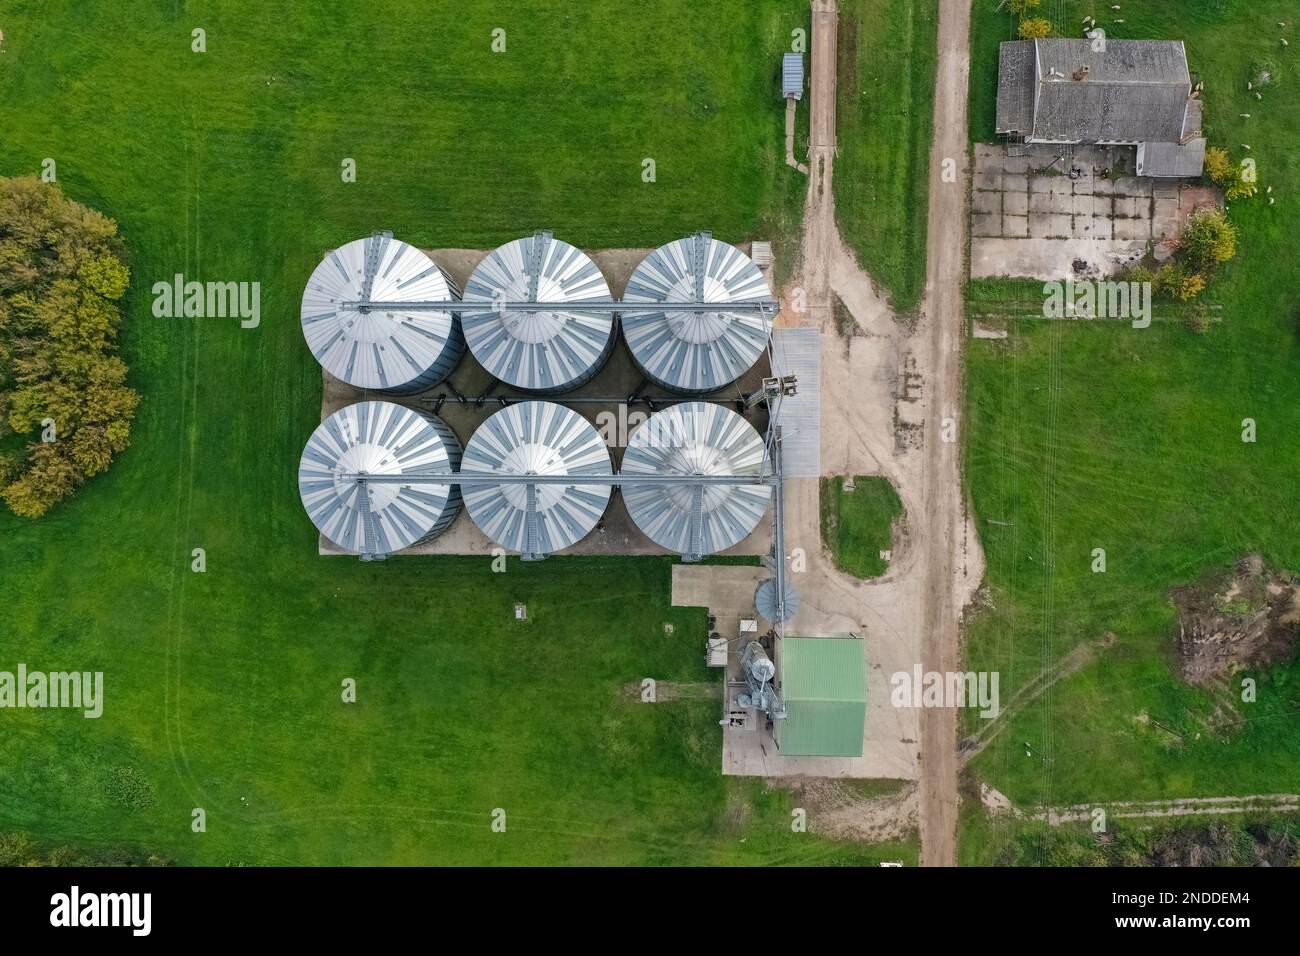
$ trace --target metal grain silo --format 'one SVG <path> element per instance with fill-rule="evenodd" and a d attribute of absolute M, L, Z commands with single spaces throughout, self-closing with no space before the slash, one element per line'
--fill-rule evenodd
<path fill-rule="evenodd" d="M 631 435 L 619 475 L 758 475 L 764 473 L 765 449 L 762 437 L 744 418 L 724 406 L 705 402 L 685 402 L 656 412 Z M 692 559 L 729 549 L 753 532 L 763 518 L 771 499 L 772 487 L 765 484 L 622 484 L 622 493 L 632 520 L 647 536 L 662 547 Z"/>
<path fill-rule="evenodd" d="M 462 466 L 462 474 L 570 476 L 613 474 L 609 450 L 594 426 L 575 411 L 550 402 L 530 401 L 510 405 L 493 414 L 478 428 L 467 443 Z M 538 558 L 573 545 L 593 530 L 603 515 L 612 493 L 612 484 L 582 484 L 578 482 L 528 485 L 523 483 L 463 484 L 462 490 L 469 514 L 479 528 L 497 543 L 528 558 Z"/>
<path fill-rule="evenodd" d="M 594 262 L 577 248 L 553 238 L 549 232 L 541 232 L 497 248 L 475 268 L 466 286 L 466 302 L 554 302 L 557 308 L 540 311 L 496 309 L 464 313 L 463 329 L 471 352 L 490 374 L 510 386 L 537 393 L 554 394 L 575 388 L 591 378 L 599 370 L 613 349 L 615 338 L 613 313 L 564 312 L 563 303 L 612 300 L 606 280 Z"/>
<path fill-rule="evenodd" d="M 323 367 L 337 379 L 357 387 L 407 394 L 430 388 L 451 373 L 465 351 L 458 315 L 450 311 L 401 310 L 400 303 L 457 301 L 461 296 L 452 279 L 426 253 L 383 232 L 371 237 L 350 242 L 328 254 L 315 269 L 304 292 L 301 309 L 302 328 L 309 348 Z M 386 308 L 371 309 L 366 302 L 386 303 Z"/>
<path fill-rule="evenodd" d="M 725 304 L 773 299 L 770 288 L 759 268 L 742 251 L 703 232 L 660 247 L 644 259 L 631 276 L 623 298 L 621 317 L 625 336 L 634 359 L 647 376 L 666 389 L 685 395 L 706 395 L 732 383 L 750 369 L 766 349 L 772 331 L 774 306 L 768 311 L 727 311 Z M 636 310 L 633 303 L 689 303 L 694 302 L 718 303 L 718 310 L 703 312 Z"/>
<path fill-rule="evenodd" d="M 327 417 L 315 430 L 302 455 L 299 471 L 300 496 L 311 520 L 330 541 L 348 551 L 369 556 L 383 556 L 432 538 L 447 528 L 459 511 L 461 495 L 449 476 L 460 467 L 462 450 L 455 433 L 442 421 L 433 415 L 385 401 L 367 401 L 348 406 Z M 449 474 L 448 483 L 403 482 L 393 477 L 413 473 Z"/>

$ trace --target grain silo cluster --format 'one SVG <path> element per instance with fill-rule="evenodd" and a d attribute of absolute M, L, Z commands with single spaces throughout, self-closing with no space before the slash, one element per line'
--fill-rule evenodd
<path fill-rule="evenodd" d="M 760 527 L 773 498 L 768 443 L 743 413 L 739 383 L 767 353 L 776 307 L 766 276 L 743 251 L 702 232 L 653 250 L 632 270 L 620 299 L 594 258 L 546 231 L 499 246 L 475 263 L 438 263 L 427 253 L 381 232 L 329 252 L 309 279 L 302 301 L 302 327 L 309 347 L 326 372 L 326 415 L 304 451 L 298 480 L 304 506 L 323 536 L 340 551 L 374 558 L 427 542 L 442 534 L 477 534 L 492 546 L 533 559 L 574 547 L 601 532 L 613 507 L 640 539 L 691 559 L 731 549 Z M 611 453 L 611 440 L 592 423 L 597 407 L 626 401 L 637 380 L 668 393 L 643 400 L 653 413 L 630 431 L 620 465 Z M 601 398 L 574 393 L 610 378 L 616 352 L 628 385 Z M 480 408 L 480 417 L 454 427 L 440 415 L 468 415 Z M 452 274 L 458 265 L 465 280 L 463 297 Z M 455 522 L 463 501 L 469 521 Z"/>

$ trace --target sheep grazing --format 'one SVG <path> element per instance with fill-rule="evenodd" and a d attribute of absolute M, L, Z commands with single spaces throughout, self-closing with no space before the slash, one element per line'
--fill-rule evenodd
<path fill-rule="evenodd" d="M 1281 45 L 1284 47 L 1289 47 L 1289 43 L 1288 42 L 1285 38 L 1281 38 Z"/>
<path fill-rule="evenodd" d="M 1250 151 L 1252 147 L 1248 144 L 1240 144 L 1242 148 L 1248 151 Z"/>
<path fill-rule="evenodd" d="M 1240 113 L 1238 117 L 1246 119 L 1250 118 L 1251 114 L 1247 113 Z"/>
<path fill-rule="evenodd" d="M 1257 100 L 1262 100 L 1262 95 L 1257 90 L 1254 95 Z"/>

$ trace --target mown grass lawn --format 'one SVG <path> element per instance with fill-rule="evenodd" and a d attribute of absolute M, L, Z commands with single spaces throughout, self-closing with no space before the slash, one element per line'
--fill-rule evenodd
<path fill-rule="evenodd" d="M 784 165 L 778 59 L 808 8 L 775 0 L 654 4 L 541 0 L 513 5 L 407 2 L 375 7 L 337 2 L 282 7 L 251 3 L 18 3 L 6 5 L 0 91 L 6 110 L 0 174 L 34 173 L 49 156 L 68 194 L 118 219 L 134 272 L 122 344 L 143 402 L 130 450 L 67 504 L 35 524 L 0 515 L 0 668 L 104 670 L 107 702 L 98 722 L 65 712 L 6 711 L 0 718 L 0 829 L 26 831 L 48 845 L 133 846 L 186 863 L 784 863 L 916 858 L 909 848 L 842 846 L 790 831 L 786 796 L 721 778 L 715 704 L 639 705 L 621 690 L 644 677 L 702 681 L 703 611 L 669 608 L 669 564 L 662 560 L 512 562 L 503 576 L 475 559 L 395 559 L 378 566 L 316 556 L 316 536 L 298 501 L 294 468 L 319 414 L 320 376 L 298 331 L 297 306 L 305 280 L 325 249 L 383 227 L 421 246 L 490 246 L 543 227 L 580 246 L 649 246 L 707 227 L 722 239 L 761 238 L 797 219 L 805 182 Z M 151 317 L 149 286 L 180 271 L 189 279 L 262 283 L 262 325 L 242 331 L 234 320 L 161 320 Z M 192 808 L 207 810 L 207 833 L 191 833 Z M 340 702 L 341 681 L 356 679 L 358 703 Z M 190 572 L 193 548 L 206 549 L 207 573 Z M 505 808 L 507 833 L 490 832 L 490 813 Z M 191 52 L 193 29 L 206 29 L 207 53 Z M 357 182 L 341 182 L 343 159 L 356 160 Z M 493 29 L 506 30 L 506 53 L 491 52 Z M 641 181 L 645 158 L 655 160 L 656 182 Z M 528 623 L 514 622 L 514 602 L 527 603 Z"/>
<path fill-rule="evenodd" d="M 833 186 L 841 234 L 870 276 L 887 289 L 893 306 L 900 311 L 913 311 L 919 304 L 925 278 L 928 177 L 937 45 L 937 5 L 921 0 L 844 0 L 839 6 L 837 132 L 838 149 Z"/>
<path fill-rule="evenodd" d="M 1300 573 L 1300 262 L 1292 253 L 1300 178 L 1291 156 L 1300 137 L 1293 3 L 1275 0 L 1166 3 L 1127 0 L 1120 15 L 1092 2 L 1063 3 L 1068 34 L 1091 11 L 1112 37 L 1183 38 L 1192 68 L 1205 83 L 1206 127 L 1211 143 L 1251 145 L 1263 186 L 1274 186 L 1275 206 L 1260 197 L 1233 204 L 1229 214 L 1241 229 L 1237 257 L 1217 275 L 1205 297 L 1222 320 L 1200 335 L 1173 321 L 1135 330 L 1122 323 L 1013 321 L 1006 341 L 972 341 L 968 348 L 967 473 L 987 559 L 990 608 L 976 614 L 969 628 L 969 667 L 1001 671 L 1003 699 L 1078 644 L 1114 633 L 1117 642 L 1096 661 L 1028 706 L 972 769 L 1020 805 L 1294 791 L 1300 775 L 1300 663 L 1260 675 L 1259 701 L 1236 704 L 1244 724 L 1225 739 L 1207 728 L 1222 697 L 1183 685 L 1174 671 L 1175 616 L 1167 591 L 1256 551 L 1273 567 Z M 1008 37 L 1008 18 L 981 0 L 975 7 L 970 121 L 975 139 L 991 140 L 997 42 Z M 1249 65 L 1262 59 L 1277 64 L 1280 82 L 1259 101 L 1245 88 Z M 1242 442 L 1243 420 L 1256 421 L 1257 441 Z M 1095 548 L 1106 551 L 1106 572 L 1092 572 Z M 1278 42 L 1283 32 L 1293 41 L 1290 54 Z"/>
<path fill-rule="evenodd" d="M 820 492 L 821 532 L 824 545 L 829 549 L 838 568 L 860 578 L 878 577 L 887 571 L 889 561 L 881 556 L 881 551 L 889 551 L 893 545 L 895 523 L 902 513 L 902 505 L 895 489 L 888 479 L 880 476 L 858 476 L 853 479 L 853 490 L 845 491 L 845 477 L 821 478 Z"/>

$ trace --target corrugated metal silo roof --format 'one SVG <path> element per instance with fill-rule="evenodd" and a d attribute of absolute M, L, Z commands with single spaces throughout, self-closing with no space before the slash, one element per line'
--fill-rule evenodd
<path fill-rule="evenodd" d="M 360 473 L 372 475 L 398 475 L 411 472 L 451 474 L 460 464 L 460 445 L 448 427 L 436 417 L 389 402 L 367 401 L 345 407 L 326 418 L 314 431 L 302 455 L 299 471 L 299 490 L 305 509 L 321 532 L 338 546 L 354 553 L 386 554 L 408 547 L 442 530 L 450 523 L 459 506 L 460 494 L 453 484 L 360 483 L 350 477 Z"/>
<path fill-rule="evenodd" d="M 619 474 L 732 475 L 758 475 L 764 470 L 765 446 L 758 432 L 741 416 L 721 405 L 704 402 L 686 402 L 657 411 L 631 435 Z M 632 521 L 658 545 L 682 555 L 698 556 L 720 552 L 738 543 L 756 529 L 768 508 L 772 490 L 769 485 L 667 484 L 642 485 L 628 484 L 621 489 Z"/>
<path fill-rule="evenodd" d="M 771 314 L 724 309 L 697 313 L 669 311 L 637 310 L 633 304 L 663 302 L 701 302 L 718 303 L 771 299 L 771 289 L 758 267 L 736 247 L 702 233 L 673 242 L 654 251 L 637 267 L 629 281 L 623 300 L 625 305 L 621 314 L 625 337 L 637 363 L 647 375 L 667 389 L 687 394 L 706 394 L 727 386 L 749 370 L 762 354 L 771 335 L 773 320 Z"/>
<path fill-rule="evenodd" d="M 793 96 L 796 100 L 801 99 L 804 85 L 804 63 L 802 54 L 796 53 L 786 53 L 783 58 L 782 71 L 782 97 Z"/>
<path fill-rule="evenodd" d="M 399 390 L 414 383 L 427 388 L 449 374 L 464 350 L 457 319 L 452 312 L 344 309 L 339 306 L 368 300 L 386 302 L 449 301 L 460 297 L 440 267 L 424 252 L 383 233 L 348 243 L 329 253 L 313 272 L 304 291 L 301 307 L 302 332 L 314 356 L 332 376 L 360 388 Z"/>
<path fill-rule="evenodd" d="M 573 388 L 590 378 L 608 357 L 614 342 L 614 320 L 611 314 L 568 312 L 558 309 L 533 312 L 501 310 L 465 314 L 463 323 L 466 340 L 473 354 L 490 374 L 509 385 L 536 392 L 558 392 Z M 556 303 L 611 300 L 611 293 L 602 272 L 585 253 L 543 231 L 497 248 L 476 267 L 466 286 L 465 301 L 537 302 Z"/>
<path fill-rule="evenodd" d="M 480 426 L 467 443 L 462 468 L 464 473 L 488 473 L 518 475 L 613 475 L 609 451 L 596 429 L 577 412 L 551 402 L 531 401 L 510 405 L 493 414 Z M 603 515 L 612 492 L 611 484 L 469 484 L 462 489 L 471 518 L 485 534 L 507 549 L 531 556 L 546 555 L 570 546 L 592 531 Z"/>

